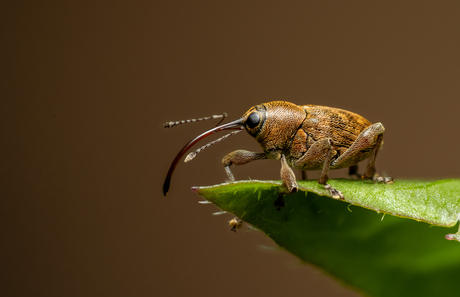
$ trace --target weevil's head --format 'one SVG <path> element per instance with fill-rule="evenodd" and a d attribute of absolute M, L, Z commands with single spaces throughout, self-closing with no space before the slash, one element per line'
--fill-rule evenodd
<path fill-rule="evenodd" d="M 234 121 L 218 126 L 203 133 L 196 137 L 183 147 L 183 149 L 177 154 L 170 167 L 163 186 L 163 190 L 164 196 L 169 191 L 170 183 L 173 173 L 179 161 L 187 152 L 191 147 L 201 140 L 215 133 L 226 130 L 245 130 L 259 142 L 265 152 L 270 152 L 282 150 L 288 147 L 292 138 L 301 125 L 306 116 L 305 111 L 300 107 L 294 104 L 283 101 L 275 101 L 255 106 L 250 109 L 240 118 Z M 186 158 L 186 161 L 193 159 L 196 154 L 205 148 L 227 137 L 227 135 L 197 150 L 191 158 Z"/>
<path fill-rule="evenodd" d="M 272 102 L 266 103 L 254 106 L 245 113 L 242 118 L 242 122 L 247 132 L 257 140 L 265 151 L 278 150 L 283 150 L 290 142 L 292 138 L 303 122 L 305 120 L 306 116 L 304 109 L 295 104 L 283 101 L 274 101 Z"/>

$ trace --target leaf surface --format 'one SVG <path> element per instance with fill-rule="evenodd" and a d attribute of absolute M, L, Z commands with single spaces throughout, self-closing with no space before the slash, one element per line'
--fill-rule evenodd
<path fill-rule="evenodd" d="M 280 246 L 304 261 L 315 265 L 349 285 L 371 296 L 452 296 L 458 293 L 458 279 L 460 275 L 460 244 L 444 239 L 446 233 L 450 232 L 449 239 L 459 239 L 458 228 L 445 228 L 454 226 L 458 220 L 460 211 L 460 180 L 456 179 L 432 182 L 412 181 L 398 181 L 393 185 L 376 184 L 366 181 L 339 179 L 333 179 L 328 182 L 345 195 L 345 201 L 331 199 L 329 193 L 315 181 L 298 181 L 301 189 L 298 193 L 287 195 L 282 198 L 286 205 L 280 209 L 275 208 L 275 202 L 279 203 L 285 189 L 280 181 L 243 181 L 207 187 L 198 187 L 192 189 L 223 210 L 231 213 L 265 233 Z"/>

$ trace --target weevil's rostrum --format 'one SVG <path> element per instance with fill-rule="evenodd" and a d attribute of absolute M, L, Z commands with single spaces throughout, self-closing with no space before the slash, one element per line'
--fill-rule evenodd
<path fill-rule="evenodd" d="M 179 153 L 173 162 L 166 178 L 163 190 L 165 195 L 169 189 L 170 180 L 175 167 L 180 159 L 190 147 L 200 140 L 219 131 L 233 129 L 244 129 L 259 142 L 264 152 L 252 152 L 244 150 L 237 150 L 225 156 L 222 161 L 230 181 L 235 181 L 230 168 L 237 165 L 242 165 L 259 159 L 273 159 L 281 161 L 281 177 L 289 192 L 294 192 L 298 190 L 296 179 L 291 167 L 303 170 L 321 170 L 321 175 L 318 182 L 324 185 L 334 198 L 344 198 L 341 192 L 327 184 L 329 169 L 336 169 L 350 167 L 350 174 L 357 174 L 357 163 L 369 158 L 369 162 L 365 174 L 359 177 L 377 182 L 392 183 L 393 179 L 389 177 L 375 177 L 375 161 L 379 150 L 383 142 L 384 126 L 380 123 L 372 124 L 363 117 L 355 113 L 340 109 L 315 105 L 308 105 L 300 106 L 284 101 L 275 101 L 255 106 L 248 110 L 241 118 L 229 123 L 214 128 L 200 135 L 187 144 Z"/>

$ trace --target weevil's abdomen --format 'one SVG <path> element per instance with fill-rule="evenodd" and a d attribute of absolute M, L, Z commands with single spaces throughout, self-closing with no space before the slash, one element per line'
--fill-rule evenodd
<path fill-rule="evenodd" d="M 341 109 L 315 105 L 306 105 L 302 106 L 306 112 L 306 119 L 301 128 L 315 141 L 325 138 L 331 138 L 338 153 L 340 154 L 348 149 L 362 131 L 371 125 L 369 121 L 363 117 L 355 113 Z"/>

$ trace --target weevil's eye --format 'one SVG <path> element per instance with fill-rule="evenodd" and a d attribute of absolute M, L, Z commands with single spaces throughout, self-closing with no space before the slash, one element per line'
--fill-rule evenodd
<path fill-rule="evenodd" d="M 252 129 L 253 128 L 257 127 L 260 121 L 260 117 L 258 113 L 256 112 L 252 112 L 247 118 L 245 123 L 247 127 Z"/>

